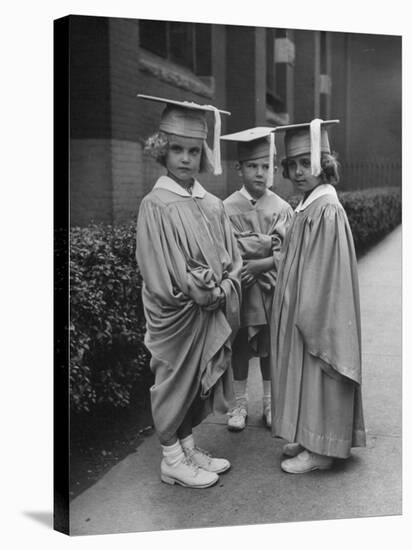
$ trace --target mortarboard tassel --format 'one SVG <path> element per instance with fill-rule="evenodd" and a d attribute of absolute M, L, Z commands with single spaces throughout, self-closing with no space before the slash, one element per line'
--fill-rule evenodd
<path fill-rule="evenodd" d="M 218 175 L 222 174 L 221 159 L 220 145 L 221 125 L 221 118 L 219 110 L 213 106 L 209 106 L 214 112 L 215 121 L 214 132 L 213 159 L 214 169 L 214 175 Z"/>
<path fill-rule="evenodd" d="M 269 133 L 269 168 L 268 172 L 267 183 L 266 184 L 267 188 L 271 188 L 273 186 L 274 182 L 274 156 L 276 155 L 275 138 L 274 132 Z"/>
<path fill-rule="evenodd" d="M 321 123 L 324 122 L 320 119 L 313 119 L 310 124 L 310 132 L 311 154 L 311 167 L 312 175 L 319 176 L 321 172 L 321 133 Z"/>

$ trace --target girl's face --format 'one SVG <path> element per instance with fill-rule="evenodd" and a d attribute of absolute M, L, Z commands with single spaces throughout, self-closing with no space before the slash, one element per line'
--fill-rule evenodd
<path fill-rule="evenodd" d="M 183 183 L 188 183 L 192 181 L 199 172 L 202 150 L 203 140 L 201 139 L 170 135 L 168 138 L 169 145 L 165 161 L 167 169 L 179 180 Z"/>
<path fill-rule="evenodd" d="M 269 167 L 269 157 L 264 158 L 242 161 L 237 167 L 239 175 L 241 175 L 245 189 L 250 193 L 250 195 L 256 199 L 260 198 L 266 192 L 266 185 Z"/>
<path fill-rule="evenodd" d="M 287 166 L 290 179 L 299 193 L 305 193 L 310 191 L 322 183 L 320 176 L 315 176 L 311 174 L 311 163 L 310 154 L 301 154 L 287 159 Z"/>

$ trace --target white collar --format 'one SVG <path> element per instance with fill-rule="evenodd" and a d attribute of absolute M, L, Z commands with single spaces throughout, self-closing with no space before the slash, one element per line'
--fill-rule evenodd
<path fill-rule="evenodd" d="M 314 189 L 304 202 L 302 199 L 296 208 L 294 212 L 300 212 L 306 208 L 314 201 L 318 198 L 324 195 L 332 195 L 336 197 L 337 195 L 336 191 L 334 186 L 330 184 L 321 184 Z"/>
<path fill-rule="evenodd" d="M 254 201 L 255 203 L 262 198 L 268 194 L 268 189 L 266 189 L 264 194 L 258 199 L 256 199 L 253 197 L 251 195 L 246 189 L 243 185 L 242 187 L 239 191 L 239 193 L 243 195 L 244 197 L 250 201 Z"/>
<path fill-rule="evenodd" d="M 159 178 L 154 186 L 154 189 L 159 189 L 159 188 L 168 190 L 181 196 L 189 197 L 202 198 L 206 195 L 206 191 L 199 182 L 195 179 L 193 185 L 191 194 L 171 178 L 164 175 L 159 177 Z"/>

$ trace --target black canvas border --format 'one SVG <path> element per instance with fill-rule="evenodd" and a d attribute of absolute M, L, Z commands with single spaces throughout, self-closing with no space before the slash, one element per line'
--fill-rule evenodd
<path fill-rule="evenodd" d="M 68 535 L 70 533 L 69 497 L 69 456 L 70 452 L 69 433 L 69 290 L 69 244 L 68 240 L 69 214 L 69 204 L 70 104 L 70 74 L 69 70 L 70 48 L 69 44 L 70 30 L 70 16 L 54 20 L 54 57 L 53 61 L 54 101 L 53 107 L 54 115 L 54 152 L 53 183 L 54 195 L 53 199 L 54 209 L 54 336 L 54 377 L 53 381 L 54 397 L 53 431 L 54 439 L 54 529 Z"/>

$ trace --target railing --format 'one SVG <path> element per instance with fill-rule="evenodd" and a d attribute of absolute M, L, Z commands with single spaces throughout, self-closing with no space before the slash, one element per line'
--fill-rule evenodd
<path fill-rule="evenodd" d="M 402 167 L 401 162 L 397 161 L 385 160 L 367 161 L 363 161 L 341 162 L 341 182 L 338 187 L 342 190 L 363 189 L 371 187 L 401 186 L 402 180 Z"/>

